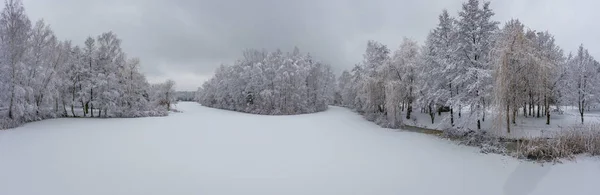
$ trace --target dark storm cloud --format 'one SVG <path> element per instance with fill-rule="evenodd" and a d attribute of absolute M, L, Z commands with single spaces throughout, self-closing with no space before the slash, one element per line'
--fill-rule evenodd
<path fill-rule="evenodd" d="M 461 1 L 437 0 L 372 0 L 368 1 L 350 0 L 311 0 L 297 1 L 275 0 L 115 0 L 24 0 L 26 8 L 32 19 L 44 18 L 53 28 L 59 37 L 81 43 L 89 34 L 94 36 L 109 30 L 116 32 L 123 41 L 123 47 L 130 56 L 139 57 L 143 63 L 143 70 L 153 82 L 171 78 L 178 82 L 179 87 L 186 90 L 193 90 L 212 74 L 215 68 L 222 63 L 230 64 L 239 57 L 243 49 L 252 48 L 273 50 L 279 47 L 286 52 L 295 46 L 332 65 L 337 71 L 348 68 L 360 61 L 368 39 L 380 41 L 395 50 L 404 36 L 412 38 L 422 42 L 429 30 L 436 25 L 439 13 L 446 7 L 454 16 L 460 8 Z M 575 49 L 578 44 L 585 43 L 593 54 L 600 54 L 596 36 L 599 32 L 590 21 L 598 16 L 592 9 L 599 4 L 592 0 L 585 1 L 497 0 L 492 2 L 492 8 L 497 12 L 496 19 L 503 22 L 511 18 L 519 18 L 526 24 L 534 29 L 547 30 L 556 35 L 557 40 L 567 51 Z"/>

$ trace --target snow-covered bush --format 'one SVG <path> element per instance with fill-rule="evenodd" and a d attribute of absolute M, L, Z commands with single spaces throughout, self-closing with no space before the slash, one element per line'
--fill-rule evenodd
<path fill-rule="evenodd" d="M 456 141 L 460 144 L 477 147 L 480 148 L 482 153 L 489 153 L 504 154 L 502 155 L 508 154 L 507 143 L 500 138 L 487 133 L 486 131 L 472 131 L 474 130 L 465 131 L 454 128 L 450 128 L 443 131 L 442 137 L 444 137 Z"/>
<path fill-rule="evenodd" d="M 270 52 L 251 50 L 244 52 L 244 57 L 231 66 L 222 66 L 217 69 L 213 78 L 205 83 L 199 90 L 197 94 L 198 101 L 204 106 L 249 113 L 272 115 L 284 115 L 310 113 L 326 110 L 328 105 L 333 103 L 333 98 L 335 78 L 331 70 L 330 66 L 313 59 L 309 54 L 301 54 L 296 47 L 293 52 L 285 54 L 280 51 Z"/>
<path fill-rule="evenodd" d="M 460 144 L 477 147 L 484 153 L 492 153 L 515 156 L 515 157 L 542 161 L 556 161 L 565 158 L 571 158 L 579 154 L 588 154 L 594 156 L 600 155 L 600 124 L 591 124 L 589 125 L 580 126 L 554 133 L 549 137 L 539 137 L 527 139 L 521 139 L 515 140 L 502 138 L 486 133 L 486 131 L 465 131 L 452 128 L 444 130 L 442 137 L 456 141 Z"/>
<path fill-rule="evenodd" d="M 175 90 L 175 82 L 171 80 L 167 80 L 167 81 L 163 83 L 153 84 L 151 87 L 152 94 L 151 95 L 151 102 L 153 106 L 159 108 L 163 108 L 163 110 L 170 111 L 172 105 L 177 103 L 177 94 Z"/>
<path fill-rule="evenodd" d="M 541 160 L 557 160 L 563 158 L 571 158 L 579 154 L 600 155 L 600 124 L 591 124 L 589 125 L 585 125 L 558 132 L 549 138 L 536 138 L 520 142 L 517 147 L 517 156 L 523 158 Z"/>
<path fill-rule="evenodd" d="M 3 129 L 13 128 L 18 126 L 23 123 L 22 122 L 14 120 L 5 117 L 1 117 L 3 118 L 0 118 L 0 130 Z"/>

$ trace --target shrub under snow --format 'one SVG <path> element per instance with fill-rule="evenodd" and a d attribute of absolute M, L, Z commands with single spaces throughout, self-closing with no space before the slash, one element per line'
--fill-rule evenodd
<path fill-rule="evenodd" d="M 496 136 L 489 134 L 485 131 L 472 131 L 474 130 L 467 131 L 463 131 L 451 128 L 444 131 L 442 135 L 443 137 L 458 141 L 461 144 L 469 146 L 479 147 L 482 153 L 490 153 L 502 154 L 504 155 L 509 153 L 507 149 L 508 145 L 506 141 Z"/>
<path fill-rule="evenodd" d="M 332 72 L 330 66 L 317 61 L 307 54 L 301 54 L 296 47 L 294 52 L 285 54 L 280 51 L 270 52 L 252 50 L 244 52 L 244 57 L 232 66 L 222 66 L 216 70 L 215 76 L 200 88 L 198 100 L 202 105 L 216 108 L 250 113 L 272 115 L 284 115 L 310 113 L 324 111 L 333 100 L 335 77 Z"/>
<path fill-rule="evenodd" d="M 494 153 L 515 156 L 515 157 L 541 161 L 555 161 L 566 158 L 572 158 L 576 155 L 582 154 L 586 154 L 594 156 L 600 156 L 600 124 L 592 124 L 572 128 L 567 130 L 556 132 L 551 137 L 540 137 L 529 139 L 514 140 L 501 138 L 487 133 L 484 131 L 463 131 L 455 129 L 446 129 L 443 133 L 443 137 L 453 140 L 465 145 L 479 147 L 483 153 Z"/>
<path fill-rule="evenodd" d="M 530 140 L 520 142 L 517 146 L 517 154 L 519 157 L 531 159 L 552 160 L 563 158 L 571 158 L 579 154 L 600 155 L 600 124 L 593 124 L 591 125 L 580 126 L 567 130 L 558 132 L 551 138 L 537 138 Z"/>

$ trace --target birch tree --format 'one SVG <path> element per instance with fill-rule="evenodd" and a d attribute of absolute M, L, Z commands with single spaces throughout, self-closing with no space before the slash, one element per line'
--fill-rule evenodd
<path fill-rule="evenodd" d="M 395 52 L 393 59 L 393 66 L 398 76 L 397 80 L 399 80 L 402 86 L 399 90 L 403 95 L 402 99 L 406 106 L 406 119 L 411 119 L 411 114 L 413 111 L 413 105 L 417 97 L 418 84 L 418 74 L 420 73 L 418 65 L 419 55 L 419 49 L 418 44 L 416 41 L 406 38 L 405 37 L 398 51 Z"/>
<path fill-rule="evenodd" d="M 4 77 L 4 82 L 6 86 L 8 94 L 8 117 L 11 119 L 16 119 L 23 116 L 25 107 L 23 82 L 21 79 L 25 78 L 25 57 L 28 47 L 28 43 L 31 27 L 31 23 L 28 17 L 25 13 L 25 9 L 22 4 L 21 0 L 7 0 L 0 16 L 0 35 L 2 58 L 5 59 L 1 62 L 3 67 Z"/>

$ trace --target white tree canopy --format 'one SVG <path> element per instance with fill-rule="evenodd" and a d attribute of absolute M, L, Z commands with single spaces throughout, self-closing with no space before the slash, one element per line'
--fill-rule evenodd
<path fill-rule="evenodd" d="M 326 110 L 328 105 L 333 102 L 335 78 L 329 66 L 313 59 L 309 54 L 301 54 L 296 47 L 293 52 L 285 54 L 278 50 L 273 52 L 250 50 L 244 52 L 244 58 L 240 59 L 232 66 L 222 66 L 216 70 L 215 76 L 204 84 L 199 91 L 198 101 L 205 106 L 250 113 L 273 115 L 284 115 L 310 113 Z"/>
<path fill-rule="evenodd" d="M 69 41 L 60 41 L 49 26 L 42 20 L 38 21 L 32 26 L 26 14 L 21 0 L 5 0 L 5 7 L 0 14 L 0 92 L 0 129 L 13 127 L 25 122 L 57 117 L 127 117 L 160 116 L 166 115 L 169 106 L 156 104 L 155 92 L 139 69 L 141 60 L 134 58 L 128 59 L 126 55 L 121 48 L 121 40 L 112 32 L 103 33 L 96 38 L 88 37 L 83 47 L 75 46 Z"/>

